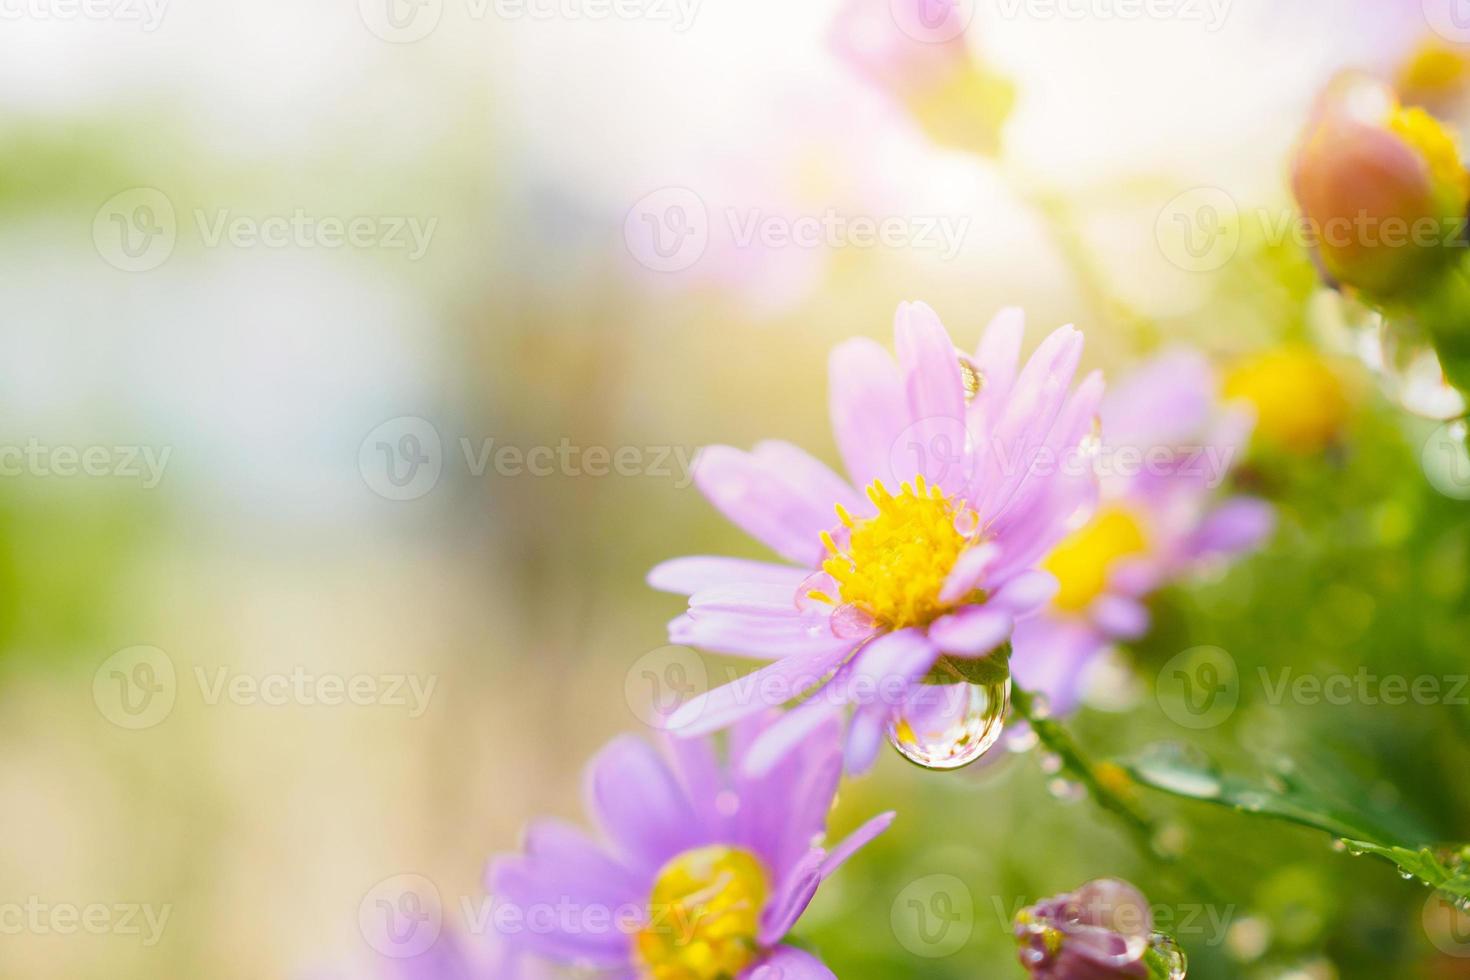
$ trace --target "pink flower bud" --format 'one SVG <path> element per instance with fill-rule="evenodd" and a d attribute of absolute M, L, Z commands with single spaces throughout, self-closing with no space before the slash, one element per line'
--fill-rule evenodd
<path fill-rule="evenodd" d="M 1087 883 L 1074 892 L 1047 899 L 1021 911 L 1016 917 L 1015 928 L 1020 960 L 1033 980 L 1118 980 L 1148 977 L 1146 960 L 1153 934 L 1153 919 L 1147 900 L 1133 885 L 1114 879 L 1101 879 Z"/>
<path fill-rule="evenodd" d="M 1404 108 L 1389 86 L 1363 75 L 1347 74 L 1335 79 L 1321 99 L 1299 149 L 1294 166 L 1293 187 L 1324 266 L 1339 281 L 1373 295 L 1386 296 L 1420 285 L 1441 266 L 1461 242 L 1467 199 L 1467 176 L 1454 142 L 1442 126 L 1421 108 Z"/>

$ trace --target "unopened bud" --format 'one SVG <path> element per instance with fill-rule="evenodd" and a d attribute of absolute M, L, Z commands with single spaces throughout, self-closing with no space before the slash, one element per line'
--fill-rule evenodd
<path fill-rule="evenodd" d="M 1296 157 L 1292 182 L 1296 197 L 1314 232 L 1322 262 L 1329 273 L 1344 284 L 1378 297 L 1392 296 L 1424 283 L 1442 270 L 1461 244 L 1470 182 L 1453 139 L 1439 122 L 1420 107 L 1404 107 L 1390 87 L 1367 76 L 1351 74 L 1338 77 L 1322 98 Z"/>

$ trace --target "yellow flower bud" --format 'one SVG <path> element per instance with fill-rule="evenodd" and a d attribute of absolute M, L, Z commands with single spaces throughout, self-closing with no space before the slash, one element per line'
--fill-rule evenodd
<path fill-rule="evenodd" d="M 1342 380 L 1313 349 L 1303 346 L 1288 346 L 1268 351 L 1239 363 L 1227 375 L 1223 388 L 1226 399 L 1244 399 L 1253 406 L 1257 417 L 1255 433 L 1262 442 L 1293 452 L 1305 454 L 1320 450 L 1338 438 L 1348 418 L 1349 402 Z"/>

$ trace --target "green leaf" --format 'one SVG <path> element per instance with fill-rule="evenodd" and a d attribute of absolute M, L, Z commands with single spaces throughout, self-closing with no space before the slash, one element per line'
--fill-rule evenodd
<path fill-rule="evenodd" d="M 1461 907 L 1470 906 L 1470 844 L 1437 852 L 1425 845 L 1423 832 L 1399 827 L 1397 833 L 1384 829 L 1381 818 L 1277 776 L 1268 784 L 1221 773 L 1208 758 L 1183 746 L 1168 744 L 1153 747 L 1138 757 L 1120 764 L 1140 784 L 1178 797 L 1228 807 L 1243 813 L 1260 815 L 1323 831 L 1340 840 L 1341 847 L 1355 855 L 1371 854 L 1395 863 L 1406 877 L 1411 877 L 1439 890 Z M 1393 843 L 1395 836 L 1414 837 L 1414 847 Z"/>
<path fill-rule="evenodd" d="M 1120 763 L 1139 784 L 1182 798 L 1224 806 L 1240 812 L 1266 816 L 1326 832 L 1332 836 L 1389 845 L 1395 841 L 1424 844 L 1429 838 L 1403 821 L 1389 831 L 1380 815 L 1366 813 L 1352 805 L 1298 784 L 1288 776 L 1276 773 L 1268 783 L 1222 773 L 1209 758 L 1184 746 L 1167 744 L 1153 747 L 1137 757 Z"/>
<path fill-rule="evenodd" d="M 1011 642 L 1007 640 L 993 651 L 980 657 L 964 657 L 946 654 L 940 657 L 922 681 L 927 684 L 942 685 L 965 683 L 980 685 L 1003 683 L 1010 676 L 1009 663 L 1012 652 Z"/>
<path fill-rule="evenodd" d="M 1448 851 L 1442 858 L 1429 848 L 1411 849 L 1394 846 L 1385 846 L 1362 840 L 1343 839 L 1341 843 L 1353 855 L 1372 854 L 1396 864 L 1405 875 L 1409 875 L 1443 893 L 1458 906 L 1463 907 L 1470 902 L 1470 846 Z"/>

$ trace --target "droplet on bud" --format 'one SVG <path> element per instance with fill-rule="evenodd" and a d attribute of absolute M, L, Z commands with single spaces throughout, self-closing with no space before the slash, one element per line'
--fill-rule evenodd
<path fill-rule="evenodd" d="M 1149 950 L 1157 956 L 1166 970 L 1169 980 L 1183 980 L 1187 974 L 1187 958 L 1182 949 L 1173 938 L 1163 933 L 1154 933 L 1149 940 Z"/>
<path fill-rule="evenodd" d="M 1419 326 L 1409 320 L 1380 320 L 1376 334 L 1377 348 L 1374 358 L 1388 394 L 1407 411 L 1425 418 L 1441 421 L 1458 418 L 1466 414 L 1467 407 L 1464 395 L 1448 382 L 1436 350 Z"/>

